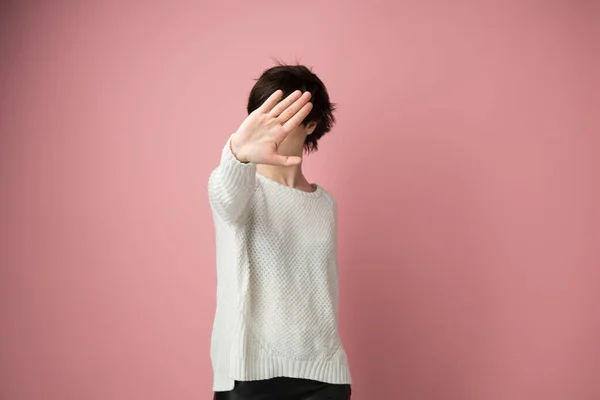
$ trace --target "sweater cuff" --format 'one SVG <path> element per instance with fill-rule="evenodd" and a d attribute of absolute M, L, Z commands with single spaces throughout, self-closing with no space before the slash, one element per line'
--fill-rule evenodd
<path fill-rule="evenodd" d="M 235 157 L 231 149 L 231 136 L 227 141 L 222 151 L 221 162 L 221 168 L 222 178 L 224 182 L 230 182 L 235 187 L 246 186 L 254 181 L 256 172 L 256 164 L 252 163 L 243 163 Z"/>

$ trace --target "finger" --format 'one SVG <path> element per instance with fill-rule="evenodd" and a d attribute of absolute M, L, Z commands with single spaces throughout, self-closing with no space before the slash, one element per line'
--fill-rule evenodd
<path fill-rule="evenodd" d="M 305 92 L 301 97 L 283 111 L 276 119 L 282 124 L 289 120 L 306 105 L 309 101 L 311 96 L 311 92 Z"/>
<path fill-rule="evenodd" d="M 277 154 L 273 154 L 270 160 L 268 160 L 268 164 L 278 166 L 292 166 L 300 164 L 302 160 L 302 158 L 297 156 L 284 156 Z"/>
<path fill-rule="evenodd" d="M 267 100 L 259 107 L 260 112 L 263 113 L 267 113 L 271 111 L 271 110 L 277 103 L 283 94 L 283 90 L 277 90 L 272 94 L 271 94 Z"/>
<path fill-rule="evenodd" d="M 304 105 L 296 114 L 283 125 L 285 131 L 290 132 L 300 125 L 308 115 L 312 109 L 313 104 L 309 102 Z"/>
<path fill-rule="evenodd" d="M 278 117 L 281 113 L 298 99 L 302 96 L 302 92 L 299 89 L 293 92 L 283 100 L 278 103 L 268 114 L 273 117 Z"/>

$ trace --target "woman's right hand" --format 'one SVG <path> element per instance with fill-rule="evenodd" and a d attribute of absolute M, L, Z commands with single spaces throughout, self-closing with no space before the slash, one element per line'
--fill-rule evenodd
<path fill-rule="evenodd" d="M 300 164 L 302 159 L 296 156 L 285 156 L 278 154 L 278 147 L 281 143 L 293 130 L 297 128 L 311 111 L 313 104 L 309 102 L 311 95 L 308 91 L 302 94 L 298 89 L 282 101 L 278 102 L 284 92 L 277 90 L 258 108 L 249 114 L 232 137 L 230 142 L 232 153 L 240 162 L 284 166 L 290 166 Z"/>

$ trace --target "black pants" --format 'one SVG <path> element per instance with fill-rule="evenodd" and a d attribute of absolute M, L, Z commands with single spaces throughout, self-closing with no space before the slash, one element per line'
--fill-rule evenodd
<path fill-rule="evenodd" d="M 311 380 L 283 377 L 269 379 L 253 381 L 235 381 L 235 385 L 233 390 L 225 392 L 215 392 L 213 400 L 351 400 L 351 386 L 348 384 L 332 384 Z"/>

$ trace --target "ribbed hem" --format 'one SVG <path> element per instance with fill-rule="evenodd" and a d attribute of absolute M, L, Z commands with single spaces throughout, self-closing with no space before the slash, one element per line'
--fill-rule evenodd
<path fill-rule="evenodd" d="M 236 380 L 256 380 L 267 379 L 280 376 L 315 380 L 335 384 L 351 384 L 351 377 L 347 365 L 341 363 L 339 359 L 335 358 L 327 360 L 297 360 L 282 358 L 265 358 L 239 359 L 232 357 L 230 361 L 230 377 Z"/>
<path fill-rule="evenodd" d="M 334 384 L 351 384 L 352 380 L 346 355 L 341 342 L 333 355 L 318 359 L 301 360 L 269 354 L 253 337 L 240 319 L 234 328 L 229 357 L 223 360 L 222 366 L 228 365 L 227 373 L 221 368 L 215 368 L 213 387 L 213 391 L 226 391 L 234 388 L 234 380 L 243 381 L 250 381 L 268 379 L 278 377 L 288 377 L 314 380 Z"/>
<path fill-rule="evenodd" d="M 352 380 L 347 362 L 341 361 L 346 359 L 345 354 L 341 357 L 334 357 L 328 360 L 297 360 L 271 357 L 265 358 L 240 359 L 232 355 L 229 360 L 230 366 L 229 371 L 218 370 L 214 371 L 213 391 L 228 391 L 233 389 L 235 381 L 251 381 L 267 379 L 278 377 L 285 377 L 307 379 L 336 384 L 351 384 Z M 337 352 L 343 354 L 341 347 Z"/>

